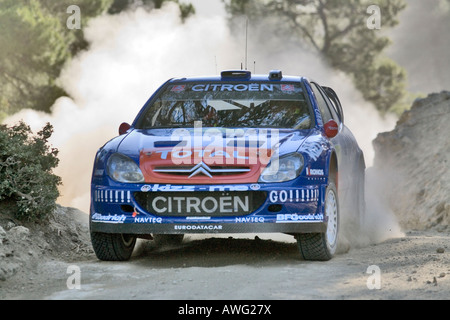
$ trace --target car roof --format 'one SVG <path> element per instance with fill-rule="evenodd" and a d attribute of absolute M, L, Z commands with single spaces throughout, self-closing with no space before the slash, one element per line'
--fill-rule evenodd
<path fill-rule="evenodd" d="M 268 74 L 251 74 L 251 72 L 246 70 L 228 70 L 222 72 L 221 75 L 211 76 L 200 76 L 177 78 L 173 78 L 168 82 L 210 82 L 233 81 L 242 81 L 249 82 L 253 81 L 264 82 L 275 82 L 279 81 L 296 82 L 302 82 L 308 79 L 301 76 L 290 76 L 282 75 L 281 71 L 277 70 L 273 70 Z"/>

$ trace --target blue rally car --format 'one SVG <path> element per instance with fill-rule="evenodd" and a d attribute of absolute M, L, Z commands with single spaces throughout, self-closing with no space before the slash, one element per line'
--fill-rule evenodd
<path fill-rule="evenodd" d="M 124 123 L 119 127 L 119 136 L 106 143 L 97 153 L 94 164 L 91 188 L 90 227 L 92 244 L 97 257 L 102 260 L 129 260 L 137 238 L 153 239 L 159 241 L 181 242 L 185 233 L 282 233 L 293 235 L 297 240 L 300 253 L 305 260 L 330 260 L 336 252 L 341 218 L 347 214 L 356 226 L 364 209 L 364 156 L 354 137 L 344 123 L 343 110 L 334 90 L 298 76 L 283 76 L 281 71 L 275 70 L 266 75 L 253 75 L 247 70 L 222 71 L 221 76 L 172 79 L 163 84 L 148 100 L 131 125 Z"/>

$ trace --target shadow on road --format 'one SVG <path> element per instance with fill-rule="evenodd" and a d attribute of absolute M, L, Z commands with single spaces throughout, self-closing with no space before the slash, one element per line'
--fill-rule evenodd
<path fill-rule="evenodd" d="M 260 239 L 256 237 L 253 239 L 243 239 L 231 238 L 210 238 L 195 240 L 184 240 L 182 244 L 169 246 L 157 247 L 153 241 L 142 241 L 137 248 L 136 252 L 132 258 L 136 263 L 152 267 L 159 267 L 163 268 L 172 267 L 176 268 L 185 267 L 216 267 L 234 265 L 253 265 L 282 264 L 287 262 L 302 261 L 296 243 L 292 243 Z"/>

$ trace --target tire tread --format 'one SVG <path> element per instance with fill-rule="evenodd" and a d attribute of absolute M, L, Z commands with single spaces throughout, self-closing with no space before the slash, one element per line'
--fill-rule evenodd
<path fill-rule="evenodd" d="M 135 239 L 130 248 L 126 248 L 123 243 L 122 236 L 121 234 L 111 234 L 105 233 L 91 232 L 91 242 L 95 253 L 98 259 L 105 261 L 124 261 L 128 260 L 131 256 L 135 243 Z"/>
<path fill-rule="evenodd" d="M 332 256 L 326 249 L 326 244 L 324 238 L 325 235 L 321 233 L 313 233 L 309 234 L 297 234 L 298 247 L 303 259 L 307 260 L 326 261 L 331 260 Z"/>

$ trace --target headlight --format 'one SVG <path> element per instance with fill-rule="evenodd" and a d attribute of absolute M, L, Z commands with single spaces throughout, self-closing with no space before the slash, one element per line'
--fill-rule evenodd
<path fill-rule="evenodd" d="M 302 155 L 298 153 L 294 153 L 278 158 L 272 158 L 268 166 L 264 170 L 259 178 L 259 182 L 282 182 L 292 180 L 298 177 L 303 169 L 304 163 L 304 159 Z"/>
<path fill-rule="evenodd" d="M 144 177 L 141 171 L 138 166 L 133 160 L 126 156 L 118 153 L 114 154 L 108 159 L 107 166 L 108 175 L 114 180 L 119 182 L 128 183 L 139 183 L 144 182 Z"/>

